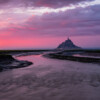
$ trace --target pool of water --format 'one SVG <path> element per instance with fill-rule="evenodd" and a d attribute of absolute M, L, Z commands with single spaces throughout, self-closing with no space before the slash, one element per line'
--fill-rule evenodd
<path fill-rule="evenodd" d="M 72 56 L 80 57 L 84 57 L 95 58 L 100 58 L 100 56 L 94 56 L 90 55 L 92 56 L 88 55 L 83 55 L 79 54 L 75 54 Z"/>

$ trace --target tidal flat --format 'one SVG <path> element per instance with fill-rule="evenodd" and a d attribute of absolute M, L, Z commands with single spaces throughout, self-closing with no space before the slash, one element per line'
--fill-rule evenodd
<path fill-rule="evenodd" d="M 34 64 L 27 67 L 16 69 L 0 72 L 0 100 L 100 100 L 100 65 L 98 64 L 88 63 L 78 62 L 74 61 L 57 59 L 53 59 L 46 57 L 43 56 L 43 53 L 39 54 L 29 55 L 24 56 L 26 55 L 15 56 L 15 59 L 33 62 Z M 45 55 L 48 52 L 44 52 Z"/>

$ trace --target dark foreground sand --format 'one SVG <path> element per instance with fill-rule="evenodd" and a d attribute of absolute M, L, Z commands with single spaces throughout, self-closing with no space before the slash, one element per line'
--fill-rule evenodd
<path fill-rule="evenodd" d="M 10 70 L 10 71 L 1 72 L 0 75 L 0 100 L 100 100 L 100 65 L 96 64 L 87 63 L 83 63 L 71 61 L 63 60 L 52 59 L 43 57 L 40 55 L 32 55 L 34 56 L 30 56 L 18 57 L 19 60 L 26 60 L 34 62 L 34 65 L 31 65 L 31 66 L 19 69 Z"/>
<path fill-rule="evenodd" d="M 14 56 L 8 55 L 0 55 L 0 72 L 5 71 L 12 69 L 19 68 L 26 67 L 34 63 L 31 62 L 29 61 L 18 60 L 13 57 Z"/>

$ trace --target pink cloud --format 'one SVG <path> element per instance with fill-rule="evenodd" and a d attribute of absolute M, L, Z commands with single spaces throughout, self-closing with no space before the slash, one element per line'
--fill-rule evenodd
<path fill-rule="evenodd" d="M 8 27 L 2 28 L 0 30 L 0 39 L 2 42 L 2 44 L 0 44 L 1 49 L 2 48 L 10 47 L 8 48 L 25 48 L 23 47 L 30 48 L 43 48 L 41 47 L 48 48 L 53 48 L 57 46 L 60 42 L 64 42 L 62 41 L 68 37 L 66 36 L 81 36 L 81 38 L 84 36 L 91 36 L 100 35 L 100 14 L 97 12 L 100 10 L 100 6 L 96 5 L 97 6 L 86 7 L 88 8 L 77 8 L 73 10 L 69 10 L 64 12 L 52 13 L 46 13 L 40 16 L 36 15 L 29 16 L 31 17 L 29 19 L 27 16 L 27 20 L 23 22 L 13 23 L 18 21 L 18 17 L 16 21 L 12 21 L 12 23 L 9 23 L 9 20 L 13 20 L 13 18 L 14 17 L 8 17 L 8 22 L 3 24 L 5 25 Z M 97 40 L 98 37 L 96 37 L 94 41 L 97 41 L 95 42 L 86 42 L 86 40 L 85 39 L 85 45 L 83 40 L 82 42 L 80 38 L 78 41 L 78 38 L 74 39 L 77 43 L 77 41 L 80 43 L 79 46 L 83 45 L 83 47 L 92 46 L 91 44 L 96 45 L 96 47 L 100 47 Z M 23 14 L 22 17 L 19 21 L 22 19 L 25 20 L 25 18 Z M 92 41 L 92 39 L 88 39 L 87 37 L 87 41 Z M 17 14 L 14 18 L 15 18 L 18 16 Z M 3 25 L 2 22 L 1 25 Z M 9 15 L 10 16 L 13 14 Z M 97 42 L 97 46 L 96 44 Z"/>

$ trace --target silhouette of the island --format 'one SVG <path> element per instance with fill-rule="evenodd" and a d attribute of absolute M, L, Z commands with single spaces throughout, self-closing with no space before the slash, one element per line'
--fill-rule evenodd
<path fill-rule="evenodd" d="M 77 46 L 68 38 L 65 42 L 61 43 L 57 48 L 58 49 L 62 49 L 71 50 L 76 49 L 80 49 L 82 48 Z"/>

